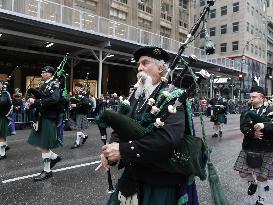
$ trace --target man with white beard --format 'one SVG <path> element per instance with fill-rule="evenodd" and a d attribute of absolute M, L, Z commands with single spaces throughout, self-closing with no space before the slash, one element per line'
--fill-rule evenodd
<path fill-rule="evenodd" d="M 183 108 L 179 107 L 177 112 L 168 116 L 163 127 L 153 130 L 142 138 L 136 140 L 125 142 L 119 142 L 118 137 L 116 139 L 112 134 L 111 143 L 103 146 L 101 156 L 101 165 L 98 167 L 104 167 L 107 169 L 109 165 L 119 161 L 119 169 L 124 168 L 124 172 L 118 182 L 117 189 L 110 199 L 108 204 L 133 205 L 177 205 L 179 198 L 179 185 L 186 184 L 186 176 L 173 170 L 169 163 L 171 156 L 174 152 L 175 148 L 179 146 L 179 142 L 184 135 L 185 125 L 185 113 Z M 155 47 L 143 47 L 134 52 L 134 58 L 138 64 L 138 72 L 137 79 L 141 78 L 141 82 L 135 93 L 130 100 L 131 110 L 130 117 L 133 118 L 137 115 L 145 114 L 146 102 L 159 84 L 162 77 L 167 73 L 167 67 L 166 63 L 170 58 L 169 54 L 161 48 Z M 191 202 L 185 201 L 187 204 L 191 205 Z"/>

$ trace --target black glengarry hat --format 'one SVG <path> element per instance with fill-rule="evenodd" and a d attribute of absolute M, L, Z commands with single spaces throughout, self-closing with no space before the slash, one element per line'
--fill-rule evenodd
<path fill-rule="evenodd" d="M 53 67 L 49 66 L 46 66 L 42 68 L 42 73 L 47 72 L 52 74 L 52 76 L 55 72 L 55 69 Z"/>
<path fill-rule="evenodd" d="M 265 97 L 265 92 L 263 87 L 257 86 L 253 86 L 250 91 L 252 93 L 253 92 L 257 92 L 263 94 Z"/>
<path fill-rule="evenodd" d="M 147 47 L 142 47 L 138 49 L 134 52 L 134 58 L 137 63 L 141 56 L 146 56 L 159 60 L 163 60 L 165 62 L 169 61 L 171 57 L 170 57 L 169 53 L 164 50 L 161 48 L 153 46 L 145 46 Z"/>

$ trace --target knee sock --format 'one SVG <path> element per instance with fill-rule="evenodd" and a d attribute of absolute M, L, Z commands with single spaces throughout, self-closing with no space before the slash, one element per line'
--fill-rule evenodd
<path fill-rule="evenodd" d="M 82 134 L 82 138 L 86 138 L 87 135 L 85 133 L 81 132 Z"/>
<path fill-rule="evenodd" d="M 50 168 L 50 159 L 51 153 L 49 152 L 45 153 L 42 153 L 42 157 L 44 165 L 44 171 L 46 172 L 50 172 L 51 171 Z"/>
<path fill-rule="evenodd" d="M 264 202 L 266 201 L 266 195 L 270 194 L 269 193 L 269 188 L 268 181 L 264 181 L 262 182 L 258 181 L 257 183 L 258 187 L 258 201 L 263 203 Z"/>
<path fill-rule="evenodd" d="M 80 144 L 81 136 L 82 132 L 77 132 L 76 144 L 79 145 Z"/>
<path fill-rule="evenodd" d="M 54 159 L 53 160 L 57 158 L 58 156 L 58 155 L 50 150 L 50 159 Z"/>
<path fill-rule="evenodd" d="M 0 142 L 0 156 L 5 156 L 5 154 L 6 142 Z"/>
<path fill-rule="evenodd" d="M 213 127 L 216 135 L 217 133 L 218 135 L 218 125 L 214 125 L 214 127 Z"/>
<path fill-rule="evenodd" d="M 246 181 L 247 185 L 249 185 L 251 183 L 255 183 L 256 185 L 256 181 L 252 174 L 249 174 L 247 177 L 243 178 L 242 179 Z"/>

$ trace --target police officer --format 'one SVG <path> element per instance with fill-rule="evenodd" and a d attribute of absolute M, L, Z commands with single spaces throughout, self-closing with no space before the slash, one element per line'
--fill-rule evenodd
<path fill-rule="evenodd" d="M 91 103 L 92 104 L 83 88 L 83 84 L 77 83 L 75 85 L 74 93 L 75 91 L 75 96 L 71 99 L 70 100 L 71 112 L 73 116 L 74 114 L 75 125 L 74 125 L 77 130 L 76 136 L 76 140 L 74 144 L 71 148 L 72 149 L 79 148 L 80 146 L 80 141 L 82 138 L 82 144 L 84 144 L 88 138 L 88 137 L 87 133 L 86 135 L 83 130 L 88 128 L 88 124 L 89 124 L 87 117 L 88 112 L 92 107 Z"/>
<path fill-rule="evenodd" d="M 212 112 L 213 112 L 211 116 L 211 120 L 214 124 L 213 128 L 214 128 L 215 133 L 211 136 L 214 137 L 218 137 L 218 134 L 221 138 L 223 134 L 222 130 L 223 124 L 226 124 L 227 122 L 226 112 L 227 108 L 227 103 L 225 99 L 220 95 L 220 91 L 216 89 L 216 93 L 215 98 L 213 98 L 210 102 Z"/>
<path fill-rule="evenodd" d="M 11 113 L 13 108 L 12 103 L 11 97 L 9 93 L 6 89 L 5 81 L 0 81 L 0 160 L 4 159 L 8 156 L 6 156 L 6 152 L 9 148 L 7 144 L 6 137 L 11 135 L 11 130 L 9 126 L 10 122 L 11 122 L 10 113 Z"/>
<path fill-rule="evenodd" d="M 47 66 L 42 69 L 42 79 L 44 83 L 37 91 L 40 93 L 39 96 L 34 97 L 30 97 L 27 102 L 28 103 L 26 107 L 32 109 L 36 109 L 35 113 L 37 117 L 36 123 L 33 123 L 34 126 L 28 139 L 28 143 L 34 146 L 41 151 L 44 165 L 44 168 L 40 175 L 33 177 L 34 181 L 41 181 L 53 176 L 51 170 L 55 165 L 62 158 L 50 150 L 58 147 L 63 145 L 58 141 L 57 135 L 57 131 L 58 109 L 58 105 L 60 98 L 60 94 L 59 85 L 53 78 L 55 71 L 54 67 Z"/>
<path fill-rule="evenodd" d="M 273 108 L 264 103 L 265 99 L 265 93 L 263 87 L 256 86 L 251 88 L 250 99 L 251 107 L 246 111 L 241 114 L 240 123 L 240 127 L 241 131 L 244 135 L 244 137 L 242 145 L 242 149 L 234 165 L 234 169 L 239 172 L 240 177 L 248 184 L 248 195 L 253 195 L 258 188 L 258 197 L 255 205 L 260 205 L 271 204 L 272 202 L 266 201 L 269 194 L 269 189 L 268 180 L 273 180 L 273 167 L 272 163 L 273 159 L 273 125 L 272 120 Z"/>

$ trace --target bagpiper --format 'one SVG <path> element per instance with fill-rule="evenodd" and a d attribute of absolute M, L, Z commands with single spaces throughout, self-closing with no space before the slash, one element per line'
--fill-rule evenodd
<path fill-rule="evenodd" d="M 89 111 L 92 107 L 92 103 L 89 99 L 89 97 L 85 91 L 84 92 L 83 85 L 80 83 L 76 83 L 75 86 L 74 93 L 75 93 L 74 97 L 70 98 L 71 115 L 74 123 L 73 123 L 72 127 L 77 130 L 76 136 L 76 140 L 71 148 L 72 149 L 79 148 L 81 139 L 82 139 L 82 144 L 86 144 L 85 143 L 88 138 L 88 135 L 83 131 L 88 128 L 89 124 L 87 117 L 87 115 Z"/>
<path fill-rule="evenodd" d="M 239 172 L 239 176 L 243 179 L 248 187 L 247 195 L 254 195 L 258 189 L 258 193 L 255 205 L 267 205 L 272 204 L 272 200 L 268 202 L 269 191 L 269 187 L 268 180 L 273 180 L 273 134 L 272 136 L 273 128 L 273 123 L 272 119 L 273 113 L 273 107 L 269 106 L 268 103 L 265 103 L 265 93 L 263 88 L 259 86 L 251 87 L 250 98 L 250 108 L 242 113 L 240 119 L 240 129 L 244 136 L 242 145 L 242 149 L 234 165 L 234 169 Z"/>
<path fill-rule="evenodd" d="M 35 97 L 31 97 L 27 100 L 27 104 L 26 108 L 35 109 L 35 113 L 36 119 L 33 125 L 31 133 L 28 139 L 28 143 L 34 146 L 41 151 L 44 167 L 43 171 L 39 175 L 34 177 L 34 181 L 41 181 L 46 179 L 52 177 L 52 173 L 51 169 L 55 166 L 55 164 L 62 160 L 60 156 L 59 156 L 50 149 L 53 149 L 62 146 L 62 143 L 58 140 L 57 131 L 57 123 L 59 116 L 58 104 L 61 96 L 58 82 L 54 81 L 53 76 L 54 78 L 55 68 L 48 66 L 42 67 L 42 79 L 44 83 L 40 88 L 35 90 L 40 94 Z"/>
<path fill-rule="evenodd" d="M 222 132 L 223 124 L 227 124 L 227 102 L 225 98 L 221 96 L 220 91 L 216 90 L 215 98 L 211 99 L 210 104 L 212 112 L 211 117 L 211 122 L 213 122 L 214 123 L 213 128 L 215 132 L 212 136 L 213 138 L 216 137 L 222 137 L 223 135 L 223 130 Z"/>
<path fill-rule="evenodd" d="M 10 95 L 6 88 L 5 81 L 0 81 L 0 160 L 5 159 L 7 158 L 6 153 L 7 150 L 9 150 L 9 146 L 8 148 L 6 137 L 11 135 L 11 130 L 10 126 L 11 122 L 11 118 L 10 115 L 13 109 L 11 96 Z"/>

